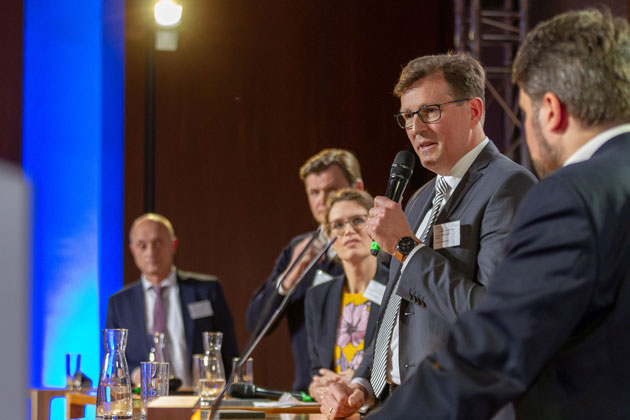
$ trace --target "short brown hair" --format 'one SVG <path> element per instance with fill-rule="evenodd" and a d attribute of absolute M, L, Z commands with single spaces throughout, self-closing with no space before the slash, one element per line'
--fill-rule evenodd
<path fill-rule="evenodd" d="M 618 17 L 613 17 L 608 10 L 587 9 L 564 13 L 540 24 L 530 31 L 518 52 L 513 66 L 512 79 L 533 101 L 539 102 L 546 92 L 552 92 L 567 108 L 568 113 L 575 117 L 585 127 L 616 124 L 630 121 L 630 26 L 626 20 Z"/>
<path fill-rule="evenodd" d="M 483 101 L 485 111 L 485 72 L 481 64 L 467 53 L 456 53 L 450 52 L 446 54 L 422 56 L 411 60 L 402 70 L 398 81 L 394 89 L 394 95 L 399 98 L 416 82 L 424 78 L 441 72 L 449 87 L 450 95 L 455 99 L 464 99 L 478 97 Z"/>
<path fill-rule="evenodd" d="M 176 239 L 175 233 L 172 225 L 170 221 L 165 217 L 159 214 L 155 213 L 145 213 L 134 220 L 130 229 L 129 236 L 129 240 L 131 243 L 131 236 L 133 231 L 138 224 L 146 220 L 149 220 L 163 225 L 168 231 L 171 239 Z"/>
<path fill-rule="evenodd" d="M 334 164 L 338 166 L 351 186 L 356 186 L 361 179 L 361 175 L 360 166 L 358 160 L 352 152 L 346 150 L 330 148 L 321 151 L 307 160 L 301 167 L 299 171 L 300 180 L 304 181 L 307 176 L 312 173 L 317 173 L 322 171 Z"/>
<path fill-rule="evenodd" d="M 346 201 L 352 201 L 356 202 L 362 206 L 367 210 L 371 209 L 374 205 L 374 199 L 370 194 L 364 191 L 353 188 L 344 188 L 332 194 L 328 197 L 326 205 L 325 226 L 326 233 L 330 235 L 329 222 L 329 214 L 333 205 L 339 202 Z"/>

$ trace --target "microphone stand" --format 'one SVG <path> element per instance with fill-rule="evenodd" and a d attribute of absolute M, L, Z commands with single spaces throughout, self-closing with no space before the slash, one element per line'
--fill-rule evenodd
<path fill-rule="evenodd" d="M 304 248 L 293 262 L 288 268 L 277 284 L 277 290 L 278 294 L 271 294 L 268 298 L 261 312 L 264 316 L 260 317 L 253 330 L 244 348 L 247 349 L 255 338 L 257 334 L 265 324 L 266 321 L 271 313 L 271 309 L 274 301 L 275 301 L 280 297 L 279 292 L 280 285 L 282 285 L 287 276 L 292 272 L 297 264 L 302 258 L 307 251 L 319 237 L 321 233 L 321 226 L 316 231 L 311 234 L 311 237 Z"/>
<path fill-rule="evenodd" d="M 310 273 L 314 266 L 327 251 L 337 238 L 335 236 L 309 264 L 296 281 L 288 292 L 284 297 L 280 305 L 269 319 L 264 326 L 258 333 L 253 340 L 249 340 L 248 345 L 239 359 L 223 389 L 215 400 L 210 409 L 210 420 L 216 419 L 219 411 L 218 408 L 227 391 L 234 380 L 235 374 L 242 366 L 269 329 L 275 322 L 288 304 L 291 297 L 294 293 L 297 287 L 306 275 Z M 312 243 L 319 234 L 320 231 L 318 230 L 296 262 L 301 258 L 304 252 Z M 291 269 L 295 266 L 295 262 L 290 268 Z"/>

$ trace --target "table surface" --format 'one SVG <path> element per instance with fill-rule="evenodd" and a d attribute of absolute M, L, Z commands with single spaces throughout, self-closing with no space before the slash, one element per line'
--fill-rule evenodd
<path fill-rule="evenodd" d="M 265 420 L 327 420 L 327 417 L 321 414 L 307 414 L 285 413 L 275 413 L 271 414 L 266 414 Z M 352 420 L 356 419 L 360 419 L 360 417 L 357 413 L 353 415 L 346 418 Z M 93 418 L 87 417 L 89 418 L 85 418 L 71 419 L 72 420 L 96 420 L 92 417 Z M 134 416 L 134 420 L 139 419 L 139 417 Z"/>
<path fill-rule="evenodd" d="M 321 414 L 312 414 L 282 413 L 267 413 L 265 419 L 268 420 L 327 420 L 327 417 Z M 358 413 L 346 418 L 351 420 L 356 419 L 360 419 L 360 415 Z M 88 417 L 86 418 L 70 419 L 73 420 L 96 420 L 93 418 Z M 134 419 L 141 418 L 134 415 Z"/>
<path fill-rule="evenodd" d="M 240 405 L 230 405 L 231 399 L 226 399 L 223 403 L 222 410 L 246 410 L 261 411 L 265 413 L 265 419 L 270 420 L 325 420 L 328 418 L 320 413 L 319 412 L 319 406 L 297 406 L 288 408 L 270 407 L 260 408 L 249 406 L 248 407 Z M 141 420 L 139 410 L 134 410 L 133 416 L 133 420 Z M 202 410 L 201 420 L 205 420 L 208 419 L 207 410 Z M 360 415 L 356 414 L 347 418 L 351 419 L 359 419 Z M 84 418 L 84 417 L 79 420 L 96 420 L 93 418 Z M 247 418 L 245 415 L 243 418 Z"/>

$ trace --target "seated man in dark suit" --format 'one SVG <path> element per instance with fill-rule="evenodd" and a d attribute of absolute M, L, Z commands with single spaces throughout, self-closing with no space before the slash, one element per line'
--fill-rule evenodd
<path fill-rule="evenodd" d="M 480 305 L 462 316 L 452 328 L 444 348 L 426 358 L 412 377 L 402 385 L 370 420 L 435 419 L 486 419 L 508 402 L 513 400 L 517 420 L 630 419 L 630 176 L 630 28 L 626 16 L 614 18 L 597 10 L 567 12 L 537 26 L 526 38 L 517 55 L 512 74 L 520 89 L 520 106 L 525 115 L 526 140 L 537 172 L 545 178 L 529 191 L 515 219 L 513 230 L 506 241 L 506 255 Z"/>
<path fill-rule="evenodd" d="M 308 201 L 314 219 L 320 225 L 324 224 L 326 198 L 331 193 L 343 188 L 353 187 L 359 189 L 363 189 L 359 162 L 351 152 L 340 149 L 326 149 L 308 159 L 300 169 L 299 174 L 305 186 Z M 319 242 L 308 251 L 285 280 L 283 284 L 278 284 L 283 274 L 306 246 L 313 231 L 294 237 L 282 251 L 275 263 L 273 271 L 265 283 L 254 293 L 247 312 L 247 329 L 253 334 L 268 301 L 272 298 L 271 307 L 272 312 L 278 307 L 283 297 L 295 282 L 300 274 L 328 241 L 324 232 Z M 335 253 L 333 249 L 316 265 L 312 275 L 305 278 L 296 290 L 285 311 L 287 317 L 295 368 L 294 391 L 306 391 L 311 380 L 304 316 L 304 301 L 307 290 L 314 284 L 343 272 L 341 265 L 334 260 Z"/>
<path fill-rule="evenodd" d="M 173 263 L 177 242 L 171 223 L 163 216 L 153 213 L 147 213 L 134 221 L 130 230 L 130 248 L 136 264 L 141 273 L 141 278 L 110 297 L 108 305 L 106 328 L 124 328 L 129 330 L 126 355 L 130 371 L 139 366 L 140 362 L 147 361 L 151 346 L 148 335 L 153 332 L 164 332 L 166 340 L 165 356 L 170 365 L 171 375 L 181 378 L 184 386 L 191 386 L 191 362 L 193 353 L 203 353 L 202 331 L 223 331 L 222 355 L 227 377 L 231 373 L 232 357 L 239 355 L 237 346 L 232 317 L 220 285 L 216 277 L 181 271 L 176 269 Z"/>

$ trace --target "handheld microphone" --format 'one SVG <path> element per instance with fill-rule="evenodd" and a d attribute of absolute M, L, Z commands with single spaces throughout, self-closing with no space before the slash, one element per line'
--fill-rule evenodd
<path fill-rule="evenodd" d="M 415 158 L 412 152 L 404 150 L 397 153 L 392 165 L 386 191 L 386 197 L 396 202 L 399 202 L 408 183 L 412 175 L 415 162 Z M 377 256 L 380 250 L 379 246 L 374 240 L 372 242 L 370 251 L 372 255 Z"/>
<path fill-rule="evenodd" d="M 252 384 L 244 383 L 232 383 L 227 393 L 232 397 L 237 398 L 257 398 L 278 399 L 286 392 L 275 390 L 271 390 L 258 387 Z M 313 402 L 312 398 L 304 392 L 289 392 L 289 394 L 300 401 L 307 402 Z"/>

